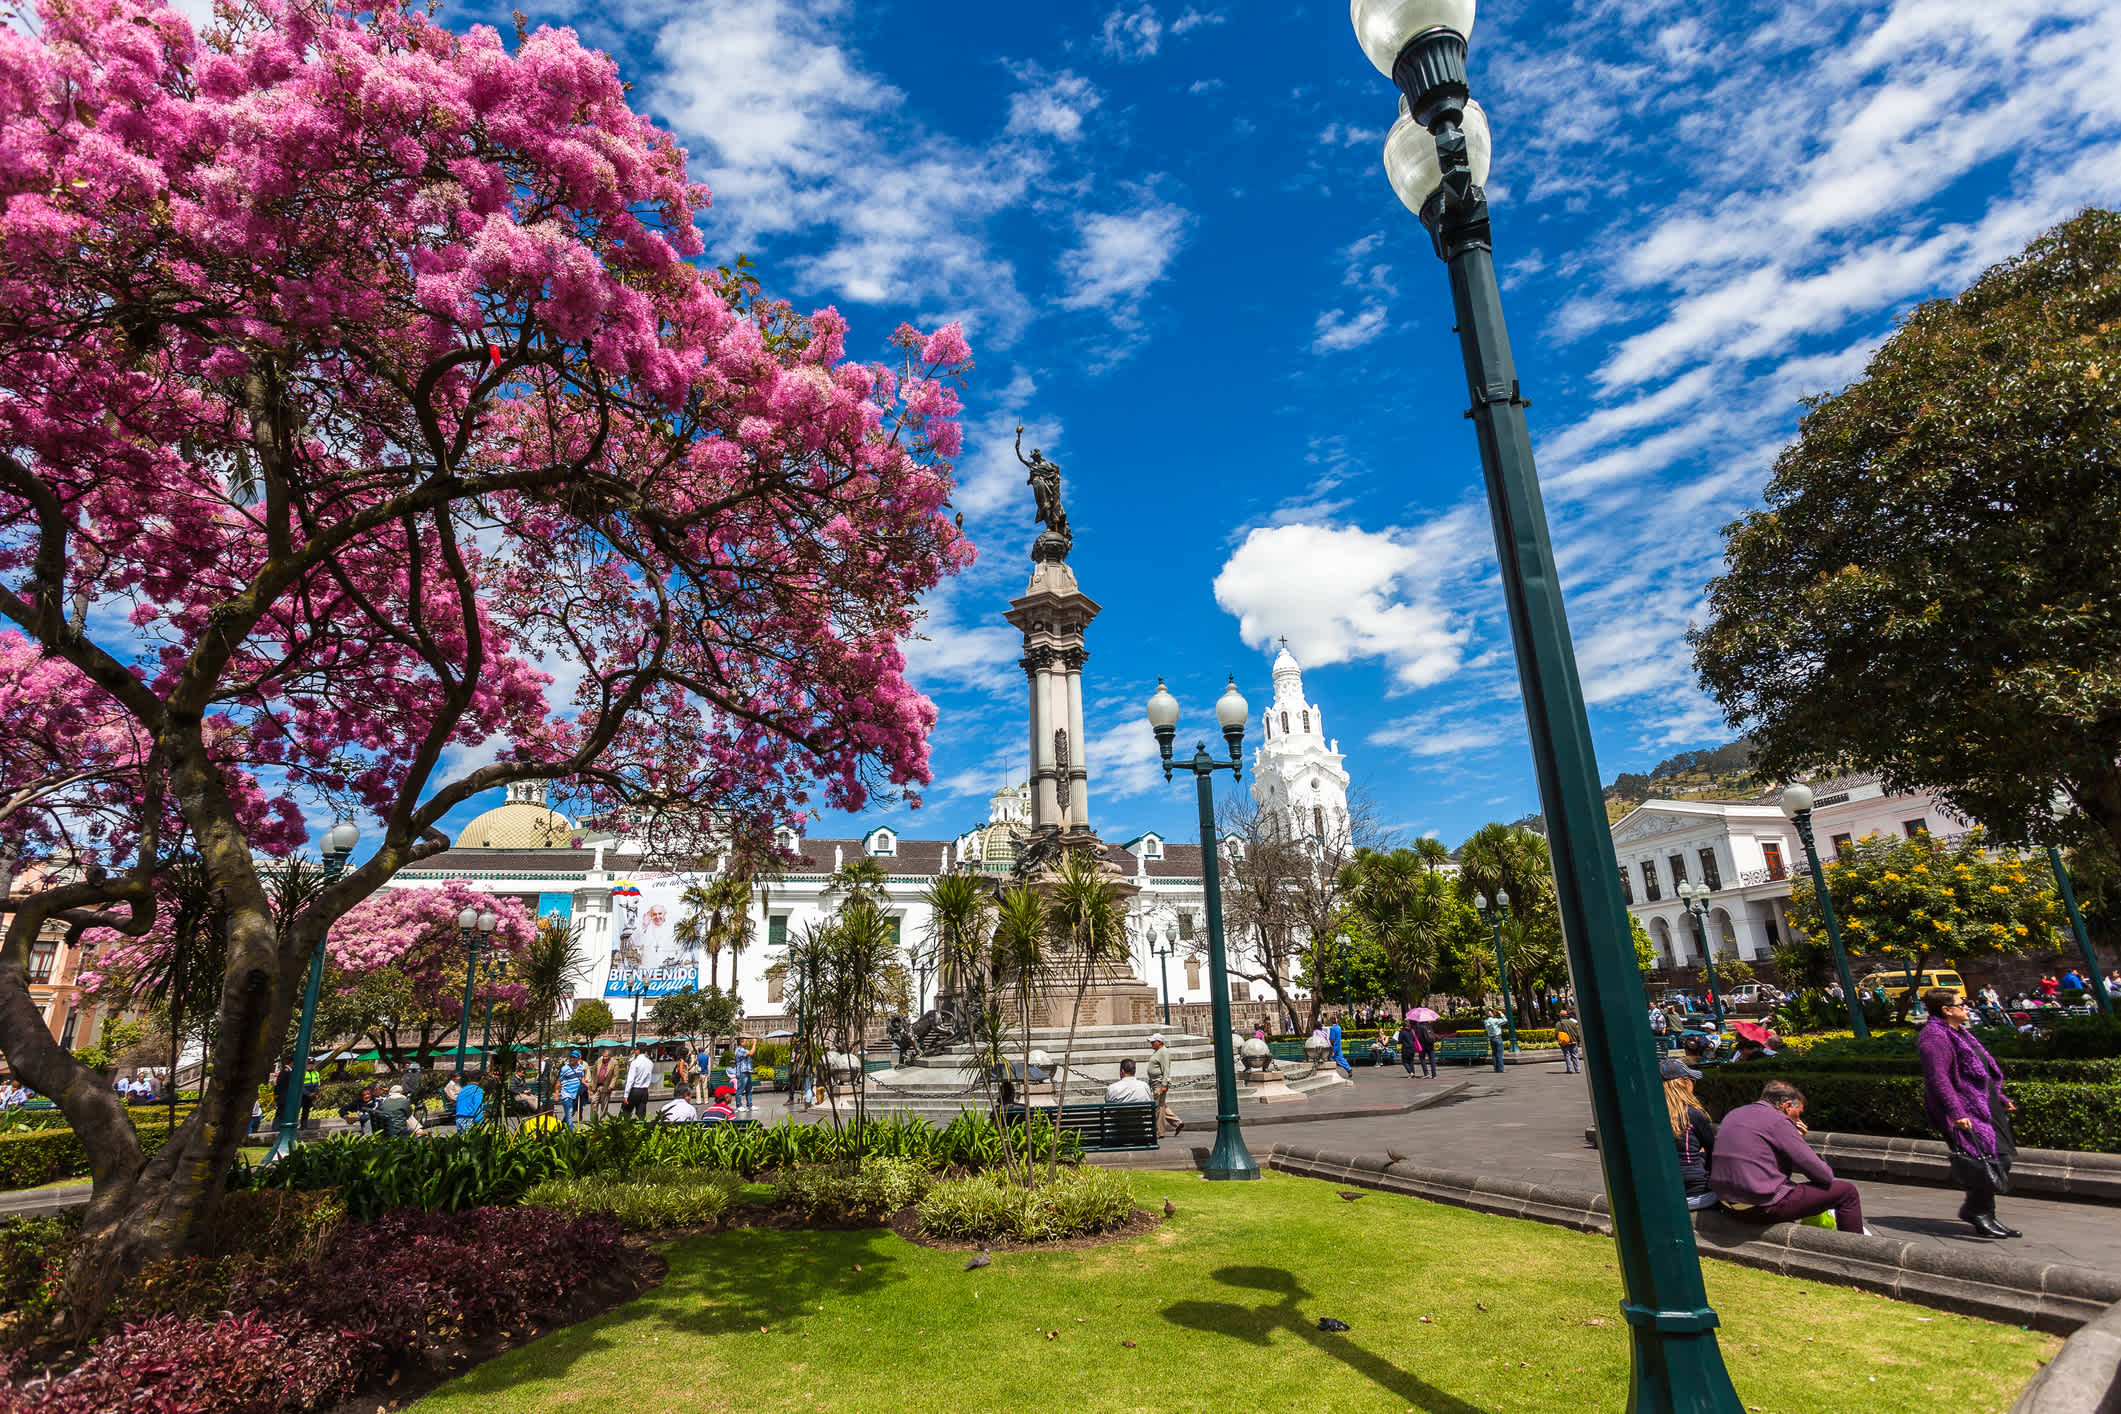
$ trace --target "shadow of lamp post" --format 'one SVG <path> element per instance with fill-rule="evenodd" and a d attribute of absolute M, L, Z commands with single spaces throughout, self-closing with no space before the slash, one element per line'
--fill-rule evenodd
<path fill-rule="evenodd" d="M 319 1007 L 329 934 L 319 940 L 311 959 L 291 1067 L 279 1098 L 276 1138 L 264 1161 L 270 1162 L 286 1155 L 297 1146 L 302 1085 L 308 1069 L 316 1011 Z M 329 886 L 342 872 L 359 839 L 359 828 L 349 821 L 340 821 L 326 832 L 321 847 L 323 884 Z M 171 1085 L 175 1089 L 174 1070 Z"/>
<path fill-rule="evenodd" d="M 1552 848 L 1557 908 L 1587 1035 L 1585 1063 L 1606 1181 L 1632 1351 L 1630 1410 L 1635 1414 L 1737 1414 L 1742 1408 L 1721 1357 L 1663 1100 L 1651 1038 L 1641 1018 L 1642 980 L 1620 887 L 1582 693 L 1494 268 L 1485 183 L 1491 148 L 1486 119 L 1471 99 L 1465 59 L 1475 10 L 1474 0 L 1352 0 L 1350 17 L 1367 58 L 1401 91 L 1403 112 L 1385 141 L 1385 170 L 1401 201 L 1420 217 L 1447 269 L 1484 475 L 1540 796 Z"/>
<path fill-rule="evenodd" d="M 1191 759 L 1173 760 L 1178 704 L 1159 678 L 1156 693 L 1147 701 L 1147 715 L 1157 740 L 1167 783 L 1175 768 L 1191 772 L 1196 778 L 1207 922 L 1218 1106 L 1216 1139 L 1203 1176 L 1211 1180 L 1250 1180 L 1262 1175 L 1240 1134 L 1235 1073 L 1231 1042 L 1230 992 L 1227 977 L 1212 784 L 1213 772 L 1226 769 L 1241 780 L 1241 747 L 1249 706 L 1235 686 L 1234 675 L 1214 709 L 1230 752 L 1228 762 L 1213 760 L 1202 741 Z"/>

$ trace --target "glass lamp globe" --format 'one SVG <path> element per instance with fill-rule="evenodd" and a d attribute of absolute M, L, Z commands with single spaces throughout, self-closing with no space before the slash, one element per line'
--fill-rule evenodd
<path fill-rule="evenodd" d="M 1499 907 L 1507 908 L 1510 903 L 1510 897 L 1506 890 L 1498 889 L 1496 897 L 1496 902 Z"/>
<path fill-rule="evenodd" d="M 1469 40 L 1474 22 L 1475 0 L 1350 0 L 1350 19 L 1359 43 L 1374 66 L 1388 78 L 1399 55 L 1415 37 L 1432 29 L 1447 28 Z"/>
<path fill-rule="evenodd" d="M 1148 701 L 1146 708 L 1148 719 L 1154 729 L 1174 729 L 1178 719 L 1179 705 L 1173 695 L 1168 692 L 1163 679 L 1159 677 L 1156 691 Z"/>
<path fill-rule="evenodd" d="M 459 913 L 457 920 L 459 930 L 467 932 L 476 929 L 479 923 L 480 915 L 476 908 L 468 906 Z"/>
<path fill-rule="evenodd" d="M 1487 911 L 1490 905 L 1488 897 L 1483 893 L 1477 893 L 1475 900 L 1477 910 L 1483 912 Z"/>
<path fill-rule="evenodd" d="M 1215 709 L 1218 722 L 1226 731 L 1235 728 L 1242 728 L 1249 718 L 1249 705 L 1237 688 L 1232 674 L 1224 693 L 1217 701 Z"/>
<path fill-rule="evenodd" d="M 351 822 L 342 821 L 331 828 L 325 838 L 325 847 L 333 852 L 343 854 L 351 852 L 358 843 L 360 836 L 359 828 Z"/>
<path fill-rule="evenodd" d="M 489 934 L 494 931 L 498 921 L 496 914 L 489 910 L 480 913 L 478 920 L 478 929 L 483 933 Z"/>
<path fill-rule="evenodd" d="M 1814 793 L 1809 787 L 1801 783 L 1793 783 L 1783 791 L 1780 803 L 1783 813 L 1792 818 L 1811 810 L 1814 802 Z"/>
<path fill-rule="evenodd" d="M 1416 215 L 1442 182 L 1442 171 L 1434 137 L 1408 114 L 1405 98 L 1401 99 L 1401 114 L 1386 137 L 1383 162 L 1389 181 L 1405 206 Z M 1467 144 L 1467 157 L 1474 185 L 1485 187 L 1491 170 L 1492 138 L 1487 118 L 1477 101 L 1467 100 L 1461 125 Z"/>

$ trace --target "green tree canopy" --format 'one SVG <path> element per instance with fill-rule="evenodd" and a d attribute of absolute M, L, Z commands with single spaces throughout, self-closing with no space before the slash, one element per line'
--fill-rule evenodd
<path fill-rule="evenodd" d="M 1824 873 L 1848 951 L 1919 971 L 1930 963 L 2054 948 L 2067 917 L 2048 884 L 2049 871 L 2008 852 L 1992 857 L 1983 851 L 1983 833 L 1977 830 L 1946 843 L 1923 831 L 1911 838 L 1873 835 L 1854 841 L 1839 859 L 1826 863 Z M 1797 878 L 1789 907 L 1789 922 L 1809 941 L 1824 938 L 1824 925 L 1810 878 Z"/>
<path fill-rule="evenodd" d="M 1709 622 L 1691 635 L 1699 675 L 1732 723 L 1753 733 L 1756 772 L 1773 779 L 1825 764 L 1877 770 L 1892 787 L 1934 789 L 1957 811 L 2015 844 L 2052 837 L 2050 798 L 2061 789 L 2108 839 L 2121 840 L 2121 564 L 2121 261 L 2121 213 L 2094 209 L 2044 235 L 1958 296 L 1917 306 L 1847 390 L 1810 400 L 1798 440 L 1778 458 L 1763 507 L 1726 528 L 1728 572 L 1709 585 Z"/>

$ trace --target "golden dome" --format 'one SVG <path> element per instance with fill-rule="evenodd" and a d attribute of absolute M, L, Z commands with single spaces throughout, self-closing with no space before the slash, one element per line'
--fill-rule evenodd
<path fill-rule="evenodd" d="M 578 832 L 570 819 L 542 803 L 526 786 L 534 787 L 537 794 L 543 794 L 541 783 L 517 783 L 510 787 L 508 801 L 471 819 L 460 832 L 454 846 L 469 849 L 542 849 L 571 847 Z"/>

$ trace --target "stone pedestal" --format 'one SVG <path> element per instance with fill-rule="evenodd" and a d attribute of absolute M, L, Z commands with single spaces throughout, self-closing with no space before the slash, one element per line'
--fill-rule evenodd
<path fill-rule="evenodd" d="M 1064 558 L 1038 559 L 1024 594 L 1012 602 L 1005 618 L 1024 635 L 1021 665 L 1028 679 L 1032 825 L 1034 833 L 1050 831 L 1086 836 L 1091 833 L 1082 704 L 1082 669 L 1088 657 L 1083 634 L 1101 607 L 1082 592 Z"/>

